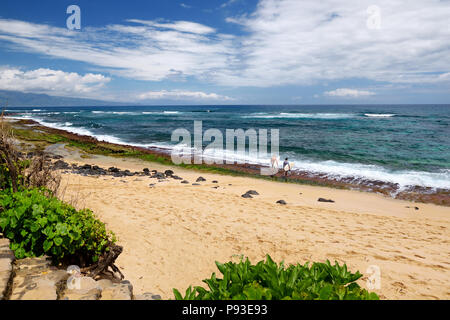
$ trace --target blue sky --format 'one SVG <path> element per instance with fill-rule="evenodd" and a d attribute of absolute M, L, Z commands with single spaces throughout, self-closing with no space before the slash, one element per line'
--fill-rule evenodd
<path fill-rule="evenodd" d="M 107 1 L 43 0 L 39 1 L 3 0 L 0 4 L 0 89 L 72 97 L 89 98 L 140 104 L 344 104 L 367 103 L 450 103 L 450 0 L 377 1 L 297 0 L 263 0 Z M 78 5 L 81 11 L 81 30 L 69 30 L 66 25 L 68 5 Z"/>

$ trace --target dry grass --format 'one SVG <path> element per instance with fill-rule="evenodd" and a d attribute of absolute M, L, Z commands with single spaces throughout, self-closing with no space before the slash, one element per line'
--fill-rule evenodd
<path fill-rule="evenodd" d="M 10 181 L 13 192 L 19 191 L 20 187 L 31 188 L 45 188 L 53 194 L 57 194 L 61 181 L 61 176 L 59 172 L 52 170 L 52 166 L 51 162 L 43 152 L 34 152 L 32 157 L 26 157 L 23 153 L 18 151 L 14 142 L 15 140 L 11 126 L 5 120 L 2 112 L 0 119 L 0 155 L 1 177 L 0 186 L 4 188 L 8 186 Z"/>

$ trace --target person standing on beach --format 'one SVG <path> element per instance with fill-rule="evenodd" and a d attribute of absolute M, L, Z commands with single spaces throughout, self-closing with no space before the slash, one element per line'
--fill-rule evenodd
<path fill-rule="evenodd" d="M 271 159 L 271 167 L 272 175 L 270 176 L 274 177 L 272 176 L 277 173 L 279 169 L 278 160 L 278 158 L 274 153 Z"/>
<path fill-rule="evenodd" d="M 288 160 L 288 158 L 285 158 L 285 161 L 283 162 L 284 176 L 286 178 L 287 178 L 289 171 L 290 173 L 291 167 L 291 166 Z"/>

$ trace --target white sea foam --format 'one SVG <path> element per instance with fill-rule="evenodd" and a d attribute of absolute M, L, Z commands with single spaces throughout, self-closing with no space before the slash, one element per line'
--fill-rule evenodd
<path fill-rule="evenodd" d="M 386 183 L 398 184 L 401 191 L 409 186 L 417 186 L 435 188 L 450 189 L 450 170 L 442 170 L 439 172 L 432 172 L 401 170 L 389 170 L 380 166 L 354 163 L 349 163 L 337 162 L 332 160 L 326 161 L 314 161 L 303 159 L 290 158 L 290 161 L 294 162 L 294 171 L 304 171 L 316 174 L 324 174 L 327 178 L 338 181 L 347 178 L 366 180 L 382 181 Z M 204 153 L 205 156 L 212 159 L 227 159 L 226 155 L 237 161 L 268 166 L 270 163 L 270 155 L 266 158 L 258 158 L 258 154 L 241 153 L 217 150 Z M 283 163 L 280 158 L 279 163 Z"/>
<path fill-rule="evenodd" d="M 329 178 L 336 180 L 352 177 L 356 179 L 376 180 L 391 183 L 398 183 L 401 190 L 409 186 L 416 186 L 436 188 L 450 189 L 450 170 L 443 170 L 439 172 L 429 172 L 419 171 L 399 170 L 393 171 L 379 166 L 354 163 L 343 163 L 330 160 L 331 161 L 314 162 L 306 160 L 300 161 L 293 160 L 296 164 L 295 169 L 298 170 L 316 173 L 324 173 Z"/>
<path fill-rule="evenodd" d="M 450 189 L 450 170 L 442 170 L 439 172 L 432 172 L 399 170 L 395 171 L 374 165 L 369 165 L 354 163 L 345 163 L 333 161 L 314 161 L 289 158 L 294 164 L 293 171 L 305 171 L 314 174 L 323 174 L 329 179 L 339 181 L 346 178 L 351 178 L 355 180 L 368 180 L 381 181 L 387 183 L 398 184 L 400 191 L 410 186 L 417 186 L 435 188 Z M 259 158 L 257 154 L 241 153 L 224 150 L 208 150 L 202 154 L 207 158 L 223 160 L 232 159 L 237 162 L 269 166 L 270 164 L 270 155 L 265 158 Z M 280 166 L 283 160 L 279 159 Z"/>
<path fill-rule="evenodd" d="M 80 135 L 93 136 L 93 133 L 87 129 L 79 127 L 75 127 L 71 126 L 74 124 L 66 122 L 65 124 L 53 123 L 47 122 L 37 118 L 32 119 L 40 123 L 41 125 L 46 126 L 52 128 L 63 130 Z"/>
<path fill-rule="evenodd" d="M 254 113 L 254 114 L 242 116 L 242 118 L 249 118 L 272 119 L 282 118 L 291 119 L 341 119 L 352 118 L 356 116 L 355 114 L 343 113 L 280 113 L 276 114 L 264 113 Z"/>
<path fill-rule="evenodd" d="M 393 117 L 396 115 L 394 114 L 371 114 L 365 113 L 367 114 L 363 114 L 367 117 Z"/>
<path fill-rule="evenodd" d="M 150 114 L 159 115 L 165 115 L 180 114 L 180 112 L 178 111 L 161 111 L 163 112 L 157 111 L 159 112 L 142 112 L 142 114 L 147 115 L 152 115 Z"/>
<path fill-rule="evenodd" d="M 155 112 L 145 111 L 90 111 L 94 114 L 105 114 L 124 115 L 149 115 L 153 114 L 158 115 L 165 115 L 178 114 L 181 112 L 177 111 L 159 111 Z"/>
<path fill-rule="evenodd" d="M 141 114 L 141 112 L 137 112 L 123 111 L 92 111 L 93 114 L 106 114 L 123 115 L 137 115 Z"/>
<path fill-rule="evenodd" d="M 446 169 L 436 172 L 413 171 L 407 170 L 390 170 L 381 166 L 352 163 L 344 163 L 331 160 L 327 161 L 313 161 L 306 159 L 296 159 L 290 156 L 290 161 L 294 162 L 293 170 L 309 172 L 313 174 L 324 174 L 327 178 L 339 181 L 339 180 L 351 178 L 355 179 L 381 181 L 388 183 L 398 184 L 400 191 L 409 186 L 417 186 L 435 188 L 450 189 L 450 170 Z M 133 145 L 138 147 L 162 149 L 169 153 L 173 148 L 181 148 L 168 143 L 154 143 L 146 144 L 127 142 L 119 138 L 112 135 L 102 135 L 96 134 L 86 128 L 74 127 L 72 123 L 68 122 L 62 124 L 46 122 L 30 114 L 25 114 L 18 118 L 25 119 L 32 119 L 39 122 L 42 125 L 82 135 L 92 136 L 101 141 L 124 145 Z M 265 158 L 259 158 L 257 154 L 249 154 L 248 152 L 240 153 L 224 150 L 208 150 L 204 153 L 204 157 L 211 159 L 233 159 L 240 162 L 263 165 L 270 165 L 270 155 Z M 192 147 L 191 150 L 196 151 Z"/>

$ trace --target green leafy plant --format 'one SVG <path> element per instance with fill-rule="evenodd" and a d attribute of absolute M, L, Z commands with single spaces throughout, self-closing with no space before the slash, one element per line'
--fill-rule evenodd
<path fill-rule="evenodd" d="M 379 300 L 378 295 L 361 288 L 355 281 L 362 276 L 359 272 L 353 273 L 349 272 L 345 264 L 341 266 L 336 262 L 333 266 L 328 260 L 324 263 L 313 263 L 310 267 L 308 262 L 304 264 L 291 265 L 286 268 L 283 263 L 277 264 L 267 255 L 266 260 L 259 262 L 253 266 L 248 259 L 241 259 L 240 263 L 229 262 L 224 264 L 215 262 L 223 278 L 217 278 L 215 273 L 208 279 L 202 281 L 207 284 L 209 290 L 199 286 L 187 288 L 184 297 L 177 289 L 173 289 L 175 299 L 180 300 Z"/>
<path fill-rule="evenodd" d="M 59 261 L 65 258 L 76 258 L 87 263 L 96 262 L 102 253 L 108 250 L 108 246 L 116 241 L 114 234 L 107 232 L 104 224 L 96 218 L 89 209 L 78 210 L 39 189 L 29 189 L 19 192 L 12 193 L 6 190 L 0 191 L 0 231 L 11 240 L 11 248 L 18 259 L 26 257 L 39 256 L 46 254 Z"/>

